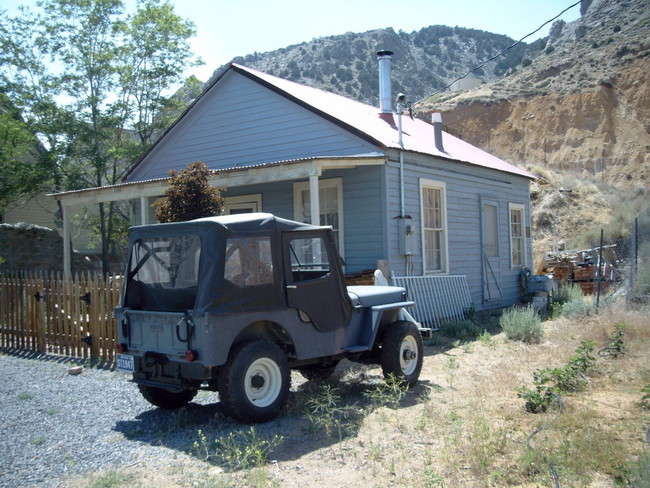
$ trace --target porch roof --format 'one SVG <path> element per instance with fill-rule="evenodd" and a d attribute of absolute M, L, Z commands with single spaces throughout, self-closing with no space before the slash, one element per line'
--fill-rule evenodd
<path fill-rule="evenodd" d="M 322 172 L 326 170 L 352 168 L 360 166 L 369 166 L 385 164 L 386 159 L 385 155 L 370 154 L 358 156 L 305 158 L 249 165 L 242 165 L 225 169 L 211 170 L 210 183 L 214 186 L 230 187 L 299 179 L 303 179 L 313 176 L 321 176 Z M 128 200 L 144 197 L 161 196 L 168 187 L 168 177 L 132 182 L 120 183 L 113 185 L 54 193 L 47 195 L 63 202 L 67 206 L 73 206 L 95 204 L 104 202 Z"/>

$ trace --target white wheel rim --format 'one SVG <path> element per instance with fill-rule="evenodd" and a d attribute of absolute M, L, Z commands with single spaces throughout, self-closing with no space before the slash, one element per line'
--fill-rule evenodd
<path fill-rule="evenodd" d="M 400 366 L 404 375 L 411 375 L 415 370 L 417 366 L 418 356 L 418 349 L 416 340 L 412 335 L 407 335 L 403 340 L 400 347 Z"/>
<path fill-rule="evenodd" d="M 269 358 L 260 358 L 253 362 L 249 367 L 245 376 L 245 392 L 249 401 L 258 407 L 266 407 L 272 404 L 276 400 L 280 393 L 282 385 L 282 376 L 280 368 L 276 362 Z"/>

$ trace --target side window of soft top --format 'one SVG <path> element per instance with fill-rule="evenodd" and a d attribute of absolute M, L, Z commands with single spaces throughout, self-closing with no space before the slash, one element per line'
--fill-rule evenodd
<path fill-rule="evenodd" d="M 326 244 L 322 238 L 318 237 L 303 237 L 290 239 L 289 248 L 292 277 L 294 283 L 319 278 L 327 275 L 331 272 L 331 267 L 328 256 Z"/>
<path fill-rule="evenodd" d="M 273 267 L 270 238 L 267 236 L 255 236 L 251 237 L 239 237 L 227 239 L 225 259 L 224 278 L 230 282 L 240 287 L 269 284 L 273 284 Z"/>

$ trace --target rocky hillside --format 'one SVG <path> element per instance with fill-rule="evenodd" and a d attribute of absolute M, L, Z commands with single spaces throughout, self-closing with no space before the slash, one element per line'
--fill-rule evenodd
<path fill-rule="evenodd" d="M 235 58 L 234 62 L 300 83 L 320 88 L 371 104 L 378 104 L 378 72 L 375 52 L 384 49 L 393 51 L 393 89 L 395 93 L 402 92 L 415 102 L 444 87 L 482 62 L 492 57 L 514 43 L 509 37 L 474 29 L 434 25 L 409 33 L 402 31 L 396 32 L 391 28 L 319 38 L 271 52 L 251 54 Z M 507 55 L 491 61 L 472 74 L 486 83 L 497 79 L 543 48 L 545 43 L 539 41 L 532 44 L 522 43 L 507 51 Z"/>
<path fill-rule="evenodd" d="M 545 49 L 532 58 L 530 64 L 499 80 L 460 94 L 440 94 L 417 104 L 420 114 L 441 110 L 448 128 L 466 140 L 515 163 L 537 163 L 551 168 L 592 174 L 609 183 L 627 183 L 626 187 L 645 186 L 650 176 L 650 84 L 647 77 L 650 64 L 650 9 L 648 0 L 594 0 L 582 18 L 569 24 L 557 23 L 554 27 Z"/>

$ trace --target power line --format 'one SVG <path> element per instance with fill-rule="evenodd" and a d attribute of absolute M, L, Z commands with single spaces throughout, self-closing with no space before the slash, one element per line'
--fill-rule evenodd
<path fill-rule="evenodd" d="M 569 10 L 582 2 L 580 0 L 566 8 L 554 17 L 540 25 L 537 29 L 531 32 L 507 47 L 500 52 L 473 68 L 463 75 L 455 79 L 442 88 L 435 91 L 426 98 L 428 98 L 447 89 L 454 83 L 466 77 L 486 64 L 503 55 L 507 51 L 521 43 L 525 39 L 536 33 L 546 25 L 555 20 Z"/>

